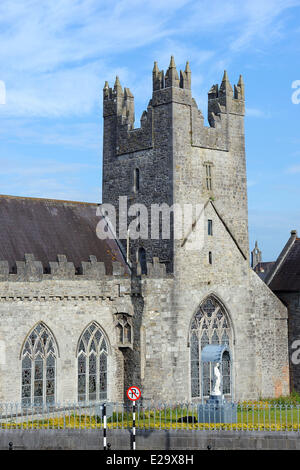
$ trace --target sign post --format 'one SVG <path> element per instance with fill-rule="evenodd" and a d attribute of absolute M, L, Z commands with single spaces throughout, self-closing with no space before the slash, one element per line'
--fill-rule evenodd
<path fill-rule="evenodd" d="M 106 432 L 107 426 L 106 409 L 106 403 L 104 403 L 103 406 L 103 425 L 104 423 L 103 430 L 103 444 L 104 450 L 107 450 L 107 440 L 106 442 L 107 437 Z"/>
<path fill-rule="evenodd" d="M 131 386 L 127 391 L 127 396 L 129 400 L 133 401 L 133 424 L 132 433 L 133 441 L 132 439 L 133 446 L 133 450 L 136 450 L 136 427 L 135 423 L 136 417 L 136 400 L 139 400 L 141 396 L 141 392 L 139 388 L 135 386 Z"/>

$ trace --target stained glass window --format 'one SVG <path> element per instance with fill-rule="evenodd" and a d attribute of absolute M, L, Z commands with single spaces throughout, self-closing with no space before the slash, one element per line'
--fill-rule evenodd
<path fill-rule="evenodd" d="M 223 393 L 226 394 L 230 394 L 230 359 L 229 354 L 226 350 L 223 355 L 222 362 L 223 383 Z"/>
<path fill-rule="evenodd" d="M 54 338 L 45 324 L 40 322 L 28 336 L 25 341 L 22 353 L 22 402 L 23 406 L 40 405 L 53 403 L 55 399 L 56 360 L 56 350 Z"/>
<path fill-rule="evenodd" d="M 191 336 L 191 378 L 192 396 L 199 396 L 200 392 L 199 386 L 200 382 L 199 373 L 199 342 L 197 336 L 193 333 Z"/>
<path fill-rule="evenodd" d="M 213 379 L 213 372 L 210 363 L 203 363 L 203 370 L 201 370 L 201 352 L 206 344 L 227 344 L 231 350 L 232 342 L 232 336 L 228 317 L 222 305 L 215 297 L 211 296 L 204 301 L 200 306 L 193 319 L 191 326 L 190 336 L 191 382 L 191 394 L 193 398 L 201 396 L 202 378 L 203 380 L 203 396 L 208 396 L 211 390 Z M 223 372 L 223 394 L 231 394 L 230 385 L 230 357 L 224 353 L 222 366 Z"/>
<path fill-rule="evenodd" d="M 107 344 L 103 333 L 98 324 L 94 322 L 89 325 L 83 333 L 79 341 L 79 347 L 77 352 L 78 370 L 78 401 L 89 401 L 102 400 L 107 398 Z"/>

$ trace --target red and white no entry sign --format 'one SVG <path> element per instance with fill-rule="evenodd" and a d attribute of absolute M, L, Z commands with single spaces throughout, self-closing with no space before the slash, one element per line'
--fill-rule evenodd
<path fill-rule="evenodd" d="M 127 392 L 127 396 L 131 401 L 135 401 L 139 399 L 140 399 L 141 395 L 141 391 L 138 387 L 134 386 L 132 386 L 128 388 Z"/>

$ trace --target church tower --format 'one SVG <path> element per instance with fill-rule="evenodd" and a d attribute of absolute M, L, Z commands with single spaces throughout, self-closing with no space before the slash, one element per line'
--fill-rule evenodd
<path fill-rule="evenodd" d="M 220 84 L 213 84 L 208 93 L 208 126 L 204 122 L 204 117 L 192 95 L 191 87 L 192 79 L 189 63 L 178 73 L 173 56 L 166 72 L 160 70 L 155 61 L 152 73 L 153 83 L 151 100 L 142 115 L 140 127 L 134 128 L 134 98 L 130 90 L 122 87 L 117 76 L 113 88 L 105 83 L 103 95 L 104 130 L 103 153 L 103 203 L 113 205 L 117 210 L 116 232 L 125 249 L 129 247 L 129 259 L 133 264 L 138 261 L 137 276 L 132 276 L 132 285 L 139 285 L 139 291 L 133 289 L 135 356 L 126 353 L 126 365 L 133 364 L 131 381 L 140 384 L 145 398 L 162 400 L 166 396 L 175 400 L 201 399 L 202 394 L 207 395 L 211 378 L 201 365 L 202 349 L 208 344 L 227 344 L 232 365 L 227 366 L 228 397 L 242 399 L 254 396 L 274 396 L 280 389 L 283 394 L 288 390 L 286 310 L 251 268 L 249 261 L 247 194 L 244 126 L 245 100 L 244 82 L 241 76 L 233 87 L 225 70 Z M 128 211 L 129 233 L 123 221 Z M 277 351 L 268 355 L 265 351 Z"/>
<path fill-rule="evenodd" d="M 180 239 L 176 238 L 174 232 L 174 214 L 170 214 L 170 238 L 166 237 L 167 226 L 163 227 L 168 214 L 163 212 L 158 222 L 151 214 L 151 209 L 165 205 L 169 208 L 178 203 L 184 213 L 184 205 L 212 205 L 215 217 L 221 220 L 246 260 L 248 256 L 247 194 L 244 134 L 244 84 L 241 75 L 237 84 L 232 88 L 226 70 L 220 85 L 213 85 L 208 94 L 208 126 L 204 126 L 204 118 L 191 94 L 191 71 L 188 61 L 184 71 L 178 73 L 172 56 L 166 74 L 155 62 L 152 74 L 153 80 L 152 98 L 142 115 L 140 127 L 134 129 L 134 97 L 128 88 L 122 89 L 118 76 L 112 89 L 106 81 L 103 92 L 104 137 L 103 144 L 103 203 L 113 204 L 117 211 L 116 231 L 125 248 L 127 235 L 126 230 L 119 233 L 119 198 L 127 197 L 128 208 L 134 205 L 129 213 L 128 224 L 143 212 L 137 204 L 143 204 L 148 210 L 148 224 L 142 224 L 140 238 L 135 239 L 129 234 L 130 260 L 151 262 L 154 256 L 166 264 L 168 272 L 173 272 L 177 254 L 187 235 L 195 227 L 197 216 L 187 222 L 181 217 L 182 227 Z M 216 254 L 212 248 L 205 254 L 208 260 L 215 259 Z M 153 227 L 158 224 L 159 237 L 153 235 Z M 205 221 L 213 229 L 213 220 Z M 125 214 L 126 208 L 123 203 L 121 211 Z"/>

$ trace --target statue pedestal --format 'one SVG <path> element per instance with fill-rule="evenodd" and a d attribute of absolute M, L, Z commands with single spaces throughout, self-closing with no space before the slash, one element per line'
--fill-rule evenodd
<path fill-rule="evenodd" d="M 222 404 L 226 403 L 224 396 L 225 395 L 214 395 L 212 394 L 206 402 L 206 404 L 216 405 L 218 404 Z"/>
<path fill-rule="evenodd" d="M 209 399 L 203 404 L 198 404 L 198 423 L 237 423 L 237 404 L 230 402 L 226 402 L 223 395 L 210 395 Z"/>

